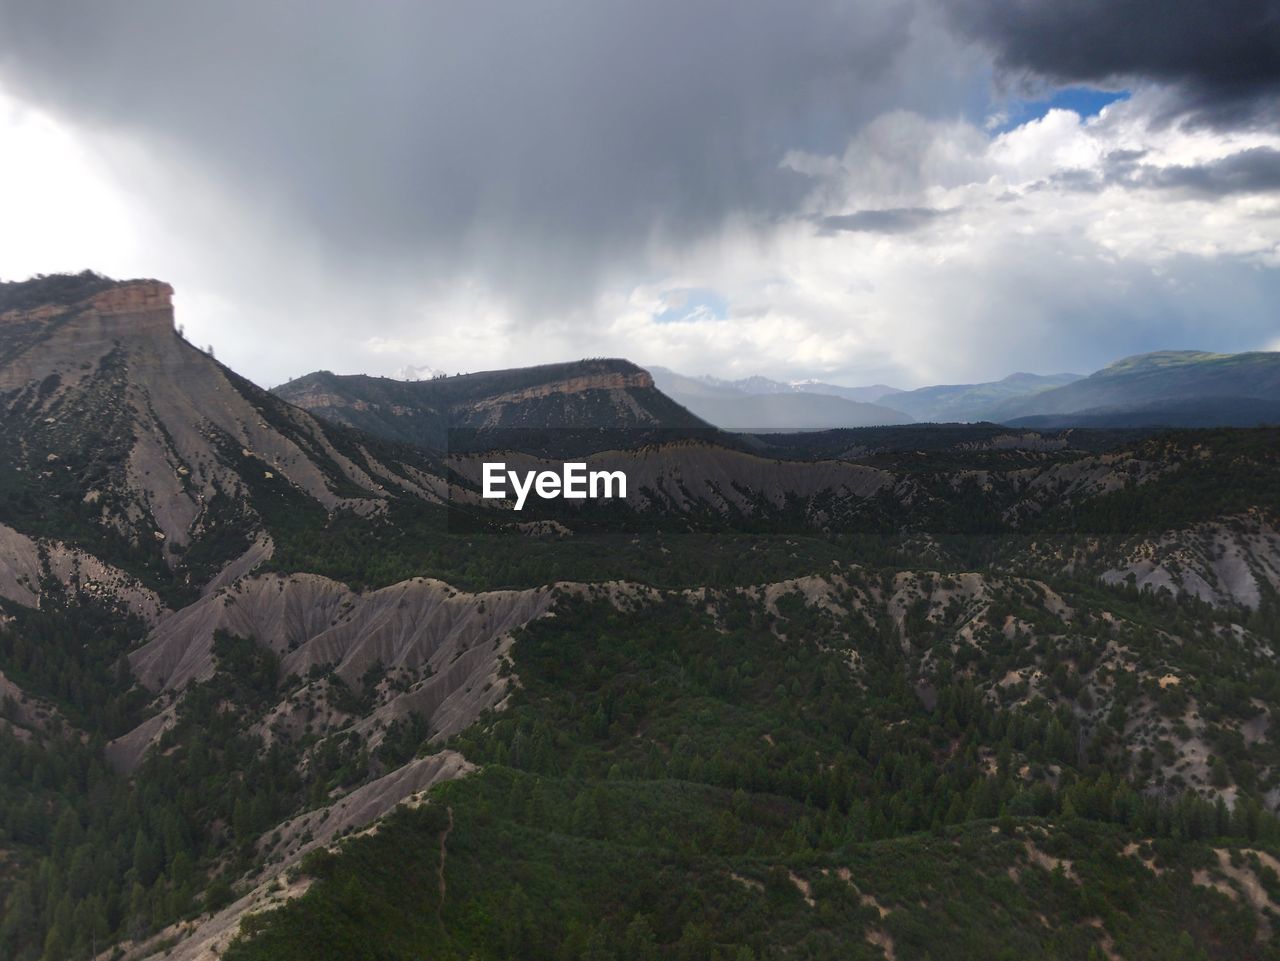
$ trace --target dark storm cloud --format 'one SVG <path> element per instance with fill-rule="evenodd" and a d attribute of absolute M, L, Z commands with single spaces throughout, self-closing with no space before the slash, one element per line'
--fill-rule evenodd
<path fill-rule="evenodd" d="M 299 224 L 322 245 L 338 245 L 343 260 L 419 257 L 423 270 L 475 270 L 498 275 L 527 298 L 584 282 L 605 264 L 624 261 L 651 241 L 695 237 L 738 212 L 767 218 L 792 210 L 808 183 L 779 164 L 788 148 L 837 149 L 855 126 L 884 107 L 887 74 L 908 43 L 913 5 L 889 0 L 815 0 L 785 5 L 766 0 L 588 0 L 545 3 L 295 2 L 31 2 L 0 0 L 0 84 L 81 123 L 125 133 L 214 177 L 267 216 Z"/>
<path fill-rule="evenodd" d="M 913 232 L 929 225 L 939 218 L 952 213 L 953 209 L 943 209 L 914 207 L 860 210 L 850 214 L 828 216 L 821 219 L 820 223 L 824 232 L 859 232 L 889 234 L 901 234 Z"/>
<path fill-rule="evenodd" d="M 1160 167 L 1139 163 L 1142 152 L 1114 152 L 1105 159 L 1105 172 L 1098 178 L 1100 185 L 1119 185 L 1128 187 L 1177 190 L 1210 198 L 1238 194 L 1253 194 L 1280 191 L 1280 150 L 1258 146 L 1201 164 L 1191 165 L 1173 165 Z"/>
<path fill-rule="evenodd" d="M 1105 84 L 1143 77 L 1178 89 L 1175 111 L 1221 127 L 1276 118 L 1280 85 L 1280 0 L 989 0 L 950 0 L 944 5 L 961 31 L 992 46 L 999 66 L 1012 71 L 1030 71 L 1055 82 Z"/>
<path fill-rule="evenodd" d="M 1204 195 L 1213 196 L 1242 193 L 1256 193 L 1280 191 L 1280 150 L 1259 147 L 1234 154 L 1209 163 L 1192 166 L 1171 166 L 1140 174 L 1140 182 L 1147 186 L 1182 189 Z"/>
<path fill-rule="evenodd" d="M 1239 194 L 1256 194 L 1280 191 L 1280 150 L 1268 147 L 1255 147 L 1200 164 L 1158 166 L 1141 162 L 1149 153 L 1144 150 L 1115 150 L 1104 156 L 1100 170 L 1074 168 L 1056 171 L 1044 180 L 1032 185 L 1031 190 L 1055 189 L 1083 193 L 1097 193 L 1111 187 L 1138 189 L 1174 190 L 1204 198 L 1215 198 Z"/>

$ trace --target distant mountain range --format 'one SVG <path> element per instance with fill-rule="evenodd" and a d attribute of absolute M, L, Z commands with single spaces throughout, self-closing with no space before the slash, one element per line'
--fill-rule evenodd
<path fill-rule="evenodd" d="M 1151 416 L 1153 411 L 1164 410 L 1165 423 L 1179 426 L 1187 424 L 1186 416 L 1203 418 L 1207 410 L 1201 403 L 1210 399 L 1216 408 L 1236 414 L 1255 408 L 1264 421 L 1275 414 L 1268 414 L 1265 402 L 1280 403 L 1280 352 L 1217 354 L 1194 351 L 1163 351 L 1124 358 L 1083 379 L 1029 398 L 1010 399 L 993 409 L 990 419 L 1004 421 L 1032 416 L 1089 417 Z"/>
<path fill-rule="evenodd" d="M 868 403 L 876 402 L 903 391 L 897 388 L 882 384 L 857 387 L 847 387 L 810 379 L 792 382 L 782 382 L 758 375 L 734 380 L 723 380 L 705 375 L 697 377 L 687 378 L 714 387 L 727 389 L 751 395 L 812 394 L 834 396 L 857 402 Z M 657 378 L 659 369 L 670 376 L 679 376 L 664 368 L 650 368 Z"/>
<path fill-rule="evenodd" d="M 659 389 L 704 419 L 725 429 L 818 429 L 906 424 L 918 421 L 946 423 L 990 421 L 992 412 L 1000 403 L 1025 398 L 1081 379 L 1077 374 L 1038 375 L 1019 373 L 991 383 L 933 386 L 907 391 L 881 384 L 848 388 L 814 380 L 786 383 L 759 376 L 730 381 L 707 376 L 685 376 L 657 366 L 650 368 Z"/>
<path fill-rule="evenodd" d="M 657 388 L 700 418 L 719 427 L 730 430 L 767 431 L 874 426 L 909 423 L 914 419 L 899 410 L 867 401 L 898 392 L 886 386 L 846 388 L 814 381 L 797 384 L 788 384 L 758 376 L 735 381 L 680 375 L 666 368 L 654 366 L 649 368 Z"/>
<path fill-rule="evenodd" d="M 1182 427 L 1249 426 L 1280 423 L 1280 352 L 1217 354 L 1193 351 L 1164 351 L 1124 358 L 1090 375 L 1016 373 L 994 382 L 930 386 L 904 392 L 884 385 L 845 387 L 816 381 L 789 383 L 758 376 L 734 380 L 680 374 L 658 365 L 645 369 L 623 359 L 597 359 L 446 377 L 433 371 L 429 379 L 416 379 L 421 367 L 408 379 L 314 372 L 276 388 L 277 396 L 318 416 L 386 439 L 441 449 L 448 446 L 449 430 L 470 429 L 496 445 L 504 432 L 527 430 L 622 431 L 656 432 L 722 430 L 751 433 L 821 430 L 926 423 L 996 423 L 1038 429 L 1070 427 Z"/>
<path fill-rule="evenodd" d="M 448 376 L 446 371 L 426 365 L 407 365 L 398 369 L 391 375 L 393 379 L 408 381 L 418 381 L 436 379 Z"/>
<path fill-rule="evenodd" d="M 995 411 L 1005 404 L 1015 405 L 1043 392 L 1064 386 L 1080 379 L 1080 375 L 1069 373 L 1042 375 L 1026 373 L 1015 373 L 998 381 L 973 384 L 930 386 L 895 394 L 892 399 L 893 405 L 918 420 L 938 423 L 991 421 L 998 420 Z"/>
<path fill-rule="evenodd" d="M 929 386 L 906 392 L 883 386 L 841 387 L 812 381 L 788 384 L 758 376 L 734 381 L 681 375 L 659 367 L 651 368 L 657 387 L 709 423 L 728 429 L 820 429 L 889 425 L 916 422 L 949 423 L 988 422 L 1035 428 L 1086 427 L 1160 427 L 1253 426 L 1280 422 L 1280 352 L 1218 354 L 1195 351 L 1162 351 L 1125 358 L 1089 375 L 1016 373 L 998 381 L 973 384 Z"/>

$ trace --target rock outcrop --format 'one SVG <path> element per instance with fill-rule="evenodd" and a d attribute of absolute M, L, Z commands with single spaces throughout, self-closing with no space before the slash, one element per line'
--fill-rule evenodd
<path fill-rule="evenodd" d="M 149 624 L 156 623 L 167 610 L 160 598 L 130 575 L 85 552 L 55 541 L 37 541 L 0 523 L 0 597 L 25 607 L 38 608 L 50 585 L 56 585 L 63 595 L 97 602 L 135 616 Z"/>

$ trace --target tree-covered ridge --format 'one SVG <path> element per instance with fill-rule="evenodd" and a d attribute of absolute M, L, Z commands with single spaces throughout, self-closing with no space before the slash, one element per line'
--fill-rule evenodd
<path fill-rule="evenodd" d="M 107 761 L 106 739 L 121 733 L 122 721 L 137 721 L 149 696 L 136 686 L 125 661 L 107 638 L 69 663 L 23 658 L 33 642 L 60 652 L 76 652 L 78 636 L 104 613 L 72 605 L 24 615 L 0 632 L 0 659 L 25 689 L 61 709 L 53 724 L 38 732 L 19 727 L 0 737 L 0 848 L 7 854 L 0 880 L 0 956 L 16 959 L 88 958 L 91 947 L 144 937 L 173 923 L 229 904 L 242 877 L 259 869 L 263 836 L 295 813 L 328 803 L 332 794 L 369 779 L 381 769 L 358 742 L 319 726 L 296 737 L 264 737 L 266 713 L 303 682 L 279 676 L 277 660 L 252 639 L 220 634 L 213 645 L 218 668 L 209 681 L 190 685 L 162 709 L 160 734 L 139 767 L 126 776 Z"/>
<path fill-rule="evenodd" d="M 527 791 L 530 806 L 510 810 L 520 842 L 505 835 L 503 857 L 555 837 L 539 857 L 561 858 L 570 837 L 616 843 L 600 824 L 617 824 L 625 850 L 673 845 L 680 857 L 751 855 L 730 871 L 768 886 L 772 858 L 807 879 L 808 853 L 964 828 L 975 819 L 1081 816 L 1121 824 L 1131 837 L 1268 838 L 1275 766 L 1270 741 L 1246 735 L 1274 700 L 1263 643 L 1249 633 L 1228 635 L 1232 619 L 1205 606 L 1177 605 L 1127 590 L 1059 591 L 1026 579 L 845 567 L 765 588 L 659 593 L 637 586 L 565 588 L 552 618 L 532 622 L 512 649 L 519 686 L 514 702 L 450 744 L 485 769 L 466 792 L 501 782 L 501 804 Z M 394 724 L 373 752 L 344 727 L 387 693 L 375 672 L 355 686 L 322 677 L 282 678 L 275 656 L 248 637 L 217 636 L 215 677 L 182 692 L 169 707 L 171 726 L 130 781 L 101 764 L 100 741 L 67 752 L 59 735 L 12 748 L 6 843 L 19 853 L 9 897 L 23 922 L 7 929 L 14 957 L 48 957 L 46 939 L 70 958 L 85 948 L 76 931 L 141 934 L 228 901 L 262 872 L 278 824 L 409 760 L 434 732 L 410 722 Z M 23 674 L 22 681 L 94 731 L 118 709 L 90 683 L 78 702 L 57 686 L 63 671 Z M 87 889 L 68 883 L 73 861 L 105 846 L 105 832 L 131 839 Z M 92 611 L 66 610 L 24 615 L 49 644 L 64 647 Z M 281 697 L 310 708 L 317 722 L 295 736 L 273 721 Z M 1183 767 L 1188 736 L 1212 746 L 1212 763 L 1204 770 Z M 85 666 L 105 677 L 119 667 L 106 647 Z M 579 910 L 595 924 L 603 907 L 587 902 Z M 581 933 L 612 944 L 626 932 Z M 58 821 L 75 844 L 54 843 Z M 454 805 L 461 825 L 471 824 L 469 807 Z M 599 813 L 619 806 L 624 814 L 601 823 Z M 1215 801 L 1219 791 L 1236 800 L 1230 810 Z M 469 937 L 485 950 L 484 924 Z M 106 883 L 112 870 L 127 883 Z"/>
<path fill-rule="evenodd" d="M 338 375 L 325 370 L 308 374 L 274 388 L 273 393 L 329 422 L 354 427 L 384 440 L 410 443 L 435 449 L 519 447 L 538 442 L 558 451 L 588 450 L 619 443 L 621 438 L 634 434 L 633 441 L 650 442 L 664 433 L 719 433 L 654 387 L 648 372 L 623 359 L 595 359 L 410 381 L 363 375 Z"/>
<path fill-rule="evenodd" d="M 475 588 L 628 577 L 677 592 L 661 603 L 629 601 L 623 611 L 566 598 L 557 617 L 531 627 L 514 648 L 522 693 L 507 712 L 453 745 L 484 768 L 477 791 L 502 769 L 527 786 L 563 792 L 517 819 L 528 858 L 545 841 L 548 858 L 583 835 L 536 820 L 538 811 L 574 809 L 587 786 L 609 792 L 613 768 L 638 799 L 695 798 L 688 823 L 711 817 L 740 789 L 783 818 L 764 833 L 737 827 L 725 837 L 747 839 L 800 873 L 798 835 L 820 853 L 835 844 L 913 843 L 919 832 L 971 831 L 974 819 L 1046 817 L 1051 836 L 1084 807 L 1140 844 L 1153 837 L 1266 844 L 1277 777 L 1268 720 L 1274 692 L 1275 602 L 1268 594 L 1254 610 L 1225 609 L 1096 585 L 1102 558 L 1065 570 L 1062 559 L 1028 551 L 1028 536 L 902 530 L 863 534 L 683 532 L 528 537 L 447 529 L 433 508 L 395 499 L 385 515 L 327 514 L 296 492 L 253 477 L 247 493 L 280 542 L 276 565 L 332 573 L 361 585 L 387 584 L 428 569 Z M 57 757 L 50 794 L 12 794 L 17 873 L 9 892 L 26 923 L 9 929 L 15 956 L 39 958 L 51 930 L 68 958 L 86 950 L 76 931 L 143 934 L 228 900 L 261 872 L 275 825 L 408 760 L 434 732 L 409 716 L 373 748 L 340 728 L 366 708 L 369 685 L 276 676 L 253 642 L 227 637 L 216 647 L 219 673 L 171 705 L 177 720 L 130 782 L 101 765 L 101 743 L 92 740 L 70 771 L 58 739 L 25 744 L 5 783 L 25 783 L 43 758 Z M 142 710 L 143 694 L 119 670 L 119 656 L 140 634 L 104 631 L 88 648 L 79 639 L 119 615 L 54 606 L 19 615 L 0 667 L 84 730 L 113 736 Z M 143 850 L 149 884 L 81 891 L 67 880 L 76 851 L 92 851 L 107 831 L 146 834 L 165 820 L 183 825 L 190 844 Z M 266 713 L 297 683 L 310 688 L 323 724 L 289 745 L 258 739 Z M 101 822 L 83 798 L 95 778 L 112 785 L 111 808 L 132 810 L 158 783 L 166 796 L 160 809 L 137 820 Z M 42 828 L 33 811 L 77 811 L 81 847 L 53 848 L 54 821 Z M 624 707 L 655 727 L 656 756 L 633 737 L 611 740 L 614 714 Z M 958 491 L 940 470 L 915 476 L 937 504 Z M 1096 541 L 1088 532 L 1031 536 L 1037 545 Z M 129 878 L 139 851 L 119 849 L 109 869 Z M 699 615 L 687 599 L 710 587 L 715 614 Z M 652 833 L 671 822 L 667 814 L 625 819 Z M 570 659 L 557 667 L 531 660 L 539 649 L 565 651 Z M 724 934 L 721 947 L 772 944 L 772 932 L 752 941 Z M 581 937 L 615 945 L 631 922 L 620 931 L 585 932 Z M 796 582 L 761 594 L 748 585 L 791 577 Z M 589 900 L 574 910 L 596 922 L 605 908 Z M 979 504 L 988 494 L 977 481 L 959 486 Z M 1153 445 L 1136 460 L 1155 464 L 1164 449 Z M 653 630 L 661 642 L 641 644 L 636 632 Z M 1247 442 L 1239 454 L 1266 465 Z M 922 556 L 949 563 L 921 571 Z M 31 657 L 47 644 L 58 660 Z M 1045 586 L 1017 575 L 1031 567 Z M 784 747 L 773 759 L 765 734 Z M 679 944 L 682 929 L 657 943 Z"/>
<path fill-rule="evenodd" d="M 1254 351 L 1231 354 L 1217 354 L 1195 351 L 1160 351 L 1122 359 L 1080 380 L 1023 398 L 1012 399 L 994 406 L 989 411 L 990 418 L 1004 421 L 1029 415 L 1064 414 L 1078 412 L 1135 409 L 1145 405 L 1231 398 L 1244 404 L 1253 399 L 1275 401 L 1280 391 L 1280 351 Z"/>
<path fill-rule="evenodd" d="M 989 617 L 1015 621 L 1015 629 L 969 647 L 954 642 L 974 611 L 915 602 L 895 625 L 890 614 L 869 622 L 854 602 L 904 577 L 886 572 L 883 579 L 850 575 L 825 595 L 810 581 L 765 593 L 729 592 L 708 599 L 567 595 L 552 618 L 530 624 L 512 651 L 522 687 L 508 710 L 490 717 L 451 744 L 484 765 L 482 773 L 437 789 L 432 806 L 396 816 L 373 837 L 345 844 L 338 857 L 304 866 L 319 880 L 303 899 L 250 923 L 232 958 L 428 956 L 441 958 L 876 957 L 890 943 L 897 958 L 936 957 L 945 942 L 957 957 L 1168 957 L 1268 957 L 1265 914 L 1251 908 L 1232 884 L 1280 890 L 1272 855 L 1280 826 L 1264 809 L 1270 753 L 1220 755 L 1226 771 L 1197 784 L 1138 742 L 1185 717 L 1189 703 L 1230 749 L 1252 751 L 1229 732 L 1254 710 L 1229 679 L 1253 672 L 1251 646 L 1223 653 L 1214 616 L 1133 597 L 1125 634 L 1138 670 L 1115 672 L 1103 662 L 1113 638 L 1030 639 L 1060 603 L 1031 582 L 993 589 Z M 1161 686 L 1157 672 L 1193 672 L 1224 675 L 1222 685 Z M 1001 684 L 1021 666 L 1036 682 Z M 1232 809 L 1216 799 L 1223 789 L 1238 795 Z"/>

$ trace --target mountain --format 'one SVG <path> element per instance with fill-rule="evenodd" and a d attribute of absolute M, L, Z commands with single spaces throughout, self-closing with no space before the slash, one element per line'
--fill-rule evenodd
<path fill-rule="evenodd" d="M 1003 957 L 1269 959 L 1280 900 L 1280 794 L 1276 726 L 1280 703 L 1280 430 L 1043 430 L 919 424 L 739 438 L 702 430 L 590 455 L 633 481 L 625 501 L 574 506 L 551 501 L 518 514 L 475 496 L 484 452 L 433 450 L 323 420 L 247 382 L 177 335 L 168 285 L 85 274 L 0 285 L 0 957 L 21 961 L 91 958 L 254 961 L 369 958 L 698 959 Z M 502 434 L 604 424 L 642 437 L 654 421 L 697 424 L 623 362 L 603 361 L 448 379 L 419 414 Z M 351 391 L 329 406 L 357 414 L 400 398 Z M 555 467 L 554 456 L 503 452 L 518 467 Z M 377 408 L 375 426 L 411 416 Z"/>
<path fill-rule="evenodd" d="M 887 400 L 893 396 L 903 392 L 901 389 L 882 384 L 853 387 L 835 385 L 815 380 L 803 380 L 786 385 L 796 392 L 832 395 L 859 402 L 872 403 Z"/>
<path fill-rule="evenodd" d="M 1012 418 L 1006 421 L 1007 425 L 1041 430 L 1051 430 L 1071 427 L 1092 428 L 1157 427 L 1203 428 L 1218 427 L 1250 427 L 1280 424 L 1280 399 L 1263 399 L 1251 397 L 1229 396 L 1224 397 L 1202 396 L 1183 400 L 1158 401 L 1125 407 L 1087 409 L 1064 414 L 1041 414 Z"/>
<path fill-rule="evenodd" d="M 859 402 L 872 402 L 900 392 L 897 388 L 881 384 L 857 387 L 839 386 L 812 379 L 792 382 L 782 382 L 758 375 L 732 380 L 718 378 L 708 375 L 689 376 L 680 374 L 663 367 L 650 365 L 647 369 L 662 383 L 677 385 L 679 390 L 686 393 L 696 392 L 701 388 L 706 388 L 718 393 L 759 395 L 798 393 L 832 395 Z"/>
<path fill-rule="evenodd" d="M 1217 354 L 1195 351 L 1162 351 L 1121 359 L 1090 375 L 1016 373 L 992 383 L 930 386 L 908 391 L 886 388 L 842 388 L 811 381 L 791 385 L 759 376 L 732 381 L 706 377 L 686 377 L 661 368 L 652 368 L 656 383 L 667 394 L 709 422 L 725 428 L 766 430 L 889 425 L 919 421 L 938 423 L 967 423 L 987 421 L 1037 429 L 1090 426 L 1099 428 L 1253 426 L 1276 422 L 1280 395 L 1280 352 Z M 813 398 L 817 394 L 857 401 L 878 401 L 872 408 L 853 408 Z M 804 396 L 804 401 L 780 399 Z"/>
<path fill-rule="evenodd" d="M 1260 421 L 1274 418 L 1267 405 L 1280 402 L 1280 352 L 1217 354 L 1195 351 L 1163 351 L 1130 357 L 1116 362 L 1083 379 L 1028 397 L 1012 398 L 991 409 L 990 419 L 1004 421 L 1034 416 L 1093 417 L 1103 413 L 1112 420 L 1129 410 L 1128 421 L 1135 422 L 1155 416 L 1164 418 L 1166 423 L 1194 425 L 1204 423 L 1204 410 L 1196 410 L 1202 401 L 1223 412 L 1225 423 L 1239 423 L 1243 410 L 1254 409 Z M 1162 407 L 1166 413 L 1154 416 L 1152 412 Z"/>
<path fill-rule="evenodd" d="M 840 397 L 851 401 L 871 403 L 902 391 L 896 388 L 881 384 L 856 387 L 847 387 L 810 379 L 792 382 L 783 382 L 757 375 L 735 380 L 721 380 L 706 375 L 693 379 L 729 387 L 746 394 L 783 394 L 796 393 L 826 395 Z"/>
<path fill-rule="evenodd" d="M 660 367 L 651 367 L 655 385 L 671 398 L 704 420 L 724 429 L 740 431 L 777 431 L 823 429 L 907 423 L 911 418 L 892 408 L 848 399 L 831 393 L 804 390 L 759 377 L 730 382 L 704 377 L 688 377 Z M 831 388 L 856 391 L 860 389 Z"/>
<path fill-rule="evenodd" d="M 277 396 L 328 421 L 355 427 L 379 437 L 444 450 L 450 443 L 450 429 L 495 440 L 502 435 L 509 439 L 526 430 L 635 432 L 652 436 L 671 431 L 706 431 L 709 426 L 658 390 L 648 372 L 625 360 L 600 359 L 409 381 L 359 375 L 338 375 L 325 371 L 308 374 L 273 389 Z"/>
<path fill-rule="evenodd" d="M 998 381 L 974 384 L 931 386 L 893 394 L 891 403 L 917 420 L 939 423 L 973 422 L 997 419 L 995 414 L 1006 405 L 1071 383 L 1080 379 L 1080 375 L 1072 374 L 1038 375 L 1026 373 L 1015 373 Z"/>
<path fill-rule="evenodd" d="M 91 274 L 0 284 L 0 522 L 40 537 L 76 542 L 163 586 L 198 585 L 257 542 L 266 514 L 308 503 L 320 509 L 375 513 L 385 507 L 388 484 L 397 484 L 439 501 L 426 478 L 431 462 L 423 451 L 404 450 L 380 462 L 369 448 L 250 383 L 187 342 L 175 331 L 171 287 L 155 280 L 113 281 Z M 417 482 L 396 472 L 414 471 Z"/>

